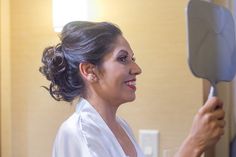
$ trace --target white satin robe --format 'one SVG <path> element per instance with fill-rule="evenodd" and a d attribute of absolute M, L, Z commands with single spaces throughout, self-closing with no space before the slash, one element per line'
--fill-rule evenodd
<path fill-rule="evenodd" d="M 79 103 L 76 108 L 76 112 L 63 123 L 60 128 L 57 134 L 54 144 L 53 150 L 52 157 L 127 157 L 124 152 L 121 146 L 110 129 L 102 118 L 96 110 L 86 100 L 81 98 Z M 129 137 L 135 147 L 137 153 L 137 157 L 144 157 L 144 155 L 140 148 L 136 142 L 132 131 L 126 122 L 118 117 L 117 116 L 117 120 L 123 128 Z"/>

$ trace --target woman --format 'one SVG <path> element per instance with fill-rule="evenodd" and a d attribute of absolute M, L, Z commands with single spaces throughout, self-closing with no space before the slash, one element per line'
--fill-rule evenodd
<path fill-rule="evenodd" d="M 80 101 L 77 106 L 75 113 L 61 125 L 55 140 L 53 152 L 53 157 L 144 157 L 142 152 L 135 139 L 131 130 L 126 122 L 120 118 L 116 116 L 116 111 L 121 104 L 135 100 L 136 80 L 136 76 L 141 74 L 141 69 L 135 62 L 134 54 L 128 42 L 122 35 L 120 29 L 111 23 L 103 22 L 98 23 L 90 22 L 75 21 L 68 24 L 64 27 L 61 36 L 61 43 L 54 47 L 49 47 L 44 50 L 42 59 L 43 65 L 39 70 L 51 83 L 48 90 L 53 98 L 57 100 L 62 100 L 70 102 L 80 96 Z M 212 98 L 201 108 L 195 117 L 192 129 L 176 155 L 176 157 L 198 157 L 210 146 L 216 143 L 223 133 L 224 123 L 224 114 L 221 101 L 217 98 Z"/>

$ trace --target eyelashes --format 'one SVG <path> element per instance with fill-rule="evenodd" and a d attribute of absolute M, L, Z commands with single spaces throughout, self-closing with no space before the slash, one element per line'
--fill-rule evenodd
<path fill-rule="evenodd" d="M 135 62 L 137 60 L 133 57 L 129 57 L 128 55 L 123 55 L 125 56 L 119 56 L 117 60 L 120 62 L 124 64 L 127 63 L 131 62 Z"/>
<path fill-rule="evenodd" d="M 118 61 L 123 62 L 123 63 L 127 62 L 128 58 L 128 56 L 120 56 L 119 58 L 118 56 Z"/>

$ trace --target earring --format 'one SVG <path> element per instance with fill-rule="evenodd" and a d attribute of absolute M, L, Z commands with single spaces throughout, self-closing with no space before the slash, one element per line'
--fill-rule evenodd
<path fill-rule="evenodd" d="M 95 80 L 95 76 L 93 74 L 89 74 L 88 77 L 88 79 L 92 81 Z"/>

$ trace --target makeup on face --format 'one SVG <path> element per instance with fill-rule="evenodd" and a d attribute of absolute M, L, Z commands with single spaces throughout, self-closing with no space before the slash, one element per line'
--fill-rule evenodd
<path fill-rule="evenodd" d="M 131 62 L 135 62 L 135 58 L 132 56 L 134 56 L 133 52 L 132 54 L 128 54 L 130 53 L 128 52 L 127 51 L 122 49 L 122 50 L 119 51 L 116 57 L 118 59 L 116 60 L 123 64 L 127 64 Z"/>

